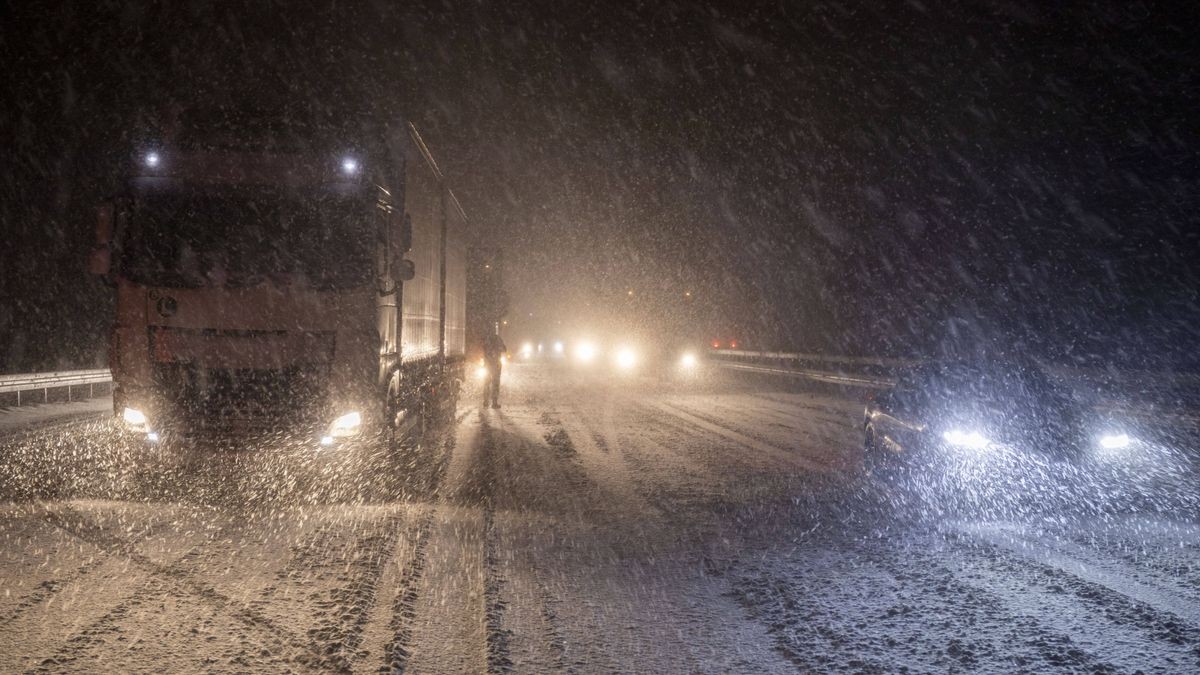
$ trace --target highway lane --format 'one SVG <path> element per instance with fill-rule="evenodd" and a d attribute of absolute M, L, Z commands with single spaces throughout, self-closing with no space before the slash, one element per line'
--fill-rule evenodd
<path fill-rule="evenodd" d="M 1160 494 L 1149 509 L 1097 497 L 1066 511 L 1062 501 L 993 500 L 879 486 L 859 475 L 858 393 L 719 376 L 697 382 L 620 377 L 542 363 L 510 367 L 503 410 L 480 410 L 468 392 L 455 416 L 418 446 L 394 452 L 376 445 L 331 452 L 285 441 L 231 450 L 149 451 L 125 448 L 104 421 L 82 420 L 3 437 L 0 459 L 0 671 L 152 671 L 665 672 L 785 672 L 813 670 L 1056 670 L 1179 672 L 1200 669 L 1200 532 L 1186 494 Z"/>

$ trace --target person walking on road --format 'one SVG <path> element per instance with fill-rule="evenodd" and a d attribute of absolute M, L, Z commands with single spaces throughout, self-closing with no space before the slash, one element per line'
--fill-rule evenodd
<path fill-rule="evenodd" d="M 484 359 L 488 374 L 488 379 L 484 387 L 484 406 L 486 407 L 490 404 L 492 408 L 497 409 L 501 407 L 499 401 L 500 380 L 502 372 L 503 358 L 507 354 L 507 349 L 503 341 L 497 333 L 493 333 L 484 340 Z"/>

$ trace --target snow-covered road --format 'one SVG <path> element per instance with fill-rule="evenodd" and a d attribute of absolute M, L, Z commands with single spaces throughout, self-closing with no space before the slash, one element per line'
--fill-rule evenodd
<path fill-rule="evenodd" d="M 850 393 L 779 390 L 767 384 L 724 379 L 695 383 L 613 380 L 554 367 L 522 364 L 510 369 L 504 409 L 481 410 L 465 397 L 454 420 L 422 446 L 397 455 L 369 446 L 337 454 L 291 445 L 144 453 L 115 444 L 112 428 L 97 419 L 71 420 L 0 436 L 0 671 L 155 672 L 245 671 L 584 672 L 1004 671 L 1193 672 L 1200 670 L 1200 530 L 1191 493 L 1120 504 L 1083 498 L 1088 508 L 1048 508 L 1029 498 L 997 502 L 896 492 L 863 480 L 857 471 L 861 406 Z"/>

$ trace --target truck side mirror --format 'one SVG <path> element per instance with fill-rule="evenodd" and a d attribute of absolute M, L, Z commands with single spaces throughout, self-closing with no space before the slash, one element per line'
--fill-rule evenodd
<path fill-rule="evenodd" d="M 112 240 L 114 216 L 114 204 L 111 202 L 106 202 L 97 206 L 96 210 L 97 216 L 95 227 L 95 243 L 97 247 L 103 247 L 107 248 Z"/>
<path fill-rule="evenodd" d="M 411 281 L 415 276 L 415 265 L 412 260 L 403 259 L 396 262 L 395 273 L 397 279 L 403 282 Z"/>
<path fill-rule="evenodd" d="M 91 274 L 98 276 L 107 277 L 111 269 L 111 253 L 109 249 L 97 247 L 92 250 L 89 257 L 88 270 Z"/>
<path fill-rule="evenodd" d="M 412 249 L 413 233 L 413 229 L 412 220 L 409 214 L 405 213 L 402 221 L 397 244 L 398 251 L 401 257 Z"/>
<path fill-rule="evenodd" d="M 97 208 L 97 217 L 95 225 L 95 242 L 89 258 L 88 269 L 91 274 L 107 278 L 111 270 L 111 242 L 113 233 L 114 207 L 111 202 L 101 204 Z"/>

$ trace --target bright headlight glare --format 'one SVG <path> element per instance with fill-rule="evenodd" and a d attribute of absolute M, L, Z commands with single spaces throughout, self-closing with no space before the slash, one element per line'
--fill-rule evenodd
<path fill-rule="evenodd" d="M 125 424 L 131 429 L 135 431 L 149 431 L 148 418 L 142 411 L 135 409 L 126 407 L 123 411 L 122 418 Z"/>
<path fill-rule="evenodd" d="M 943 439 L 951 445 L 973 449 L 984 449 L 989 443 L 988 439 L 978 432 L 973 430 L 969 432 L 956 429 L 944 432 Z"/>
<path fill-rule="evenodd" d="M 680 359 L 680 365 L 684 368 L 689 369 L 694 368 L 697 364 L 697 358 L 695 354 L 691 352 L 685 352 Z"/>
<path fill-rule="evenodd" d="M 1100 437 L 1099 442 L 1101 448 L 1109 450 L 1120 449 L 1127 447 L 1132 443 L 1132 439 L 1125 433 L 1119 433 L 1117 434 L 1107 434 Z"/>
<path fill-rule="evenodd" d="M 484 365 L 477 366 L 476 374 L 478 379 L 482 380 L 486 380 L 489 376 L 489 372 L 488 368 Z"/>
<path fill-rule="evenodd" d="M 330 426 L 329 435 L 335 437 L 343 437 L 352 436 L 358 433 L 360 429 L 362 420 L 360 412 L 354 411 L 345 414 L 335 419 Z"/>
<path fill-rule="evenodd" d="M 595 357 L 596 349 L 592 344 L 584 342 L 578 345 L 575 350 L 575 355 L 578 360 L 582 362 L 590 362 Z"/>
<path fill-rule="evenodd" d="M 619 350 L 616 356 L 616 363 L 619 368 L 628 369 L 636 365 L 637 361 L 637 355 L 632 349 L 624 348 Z"/>

